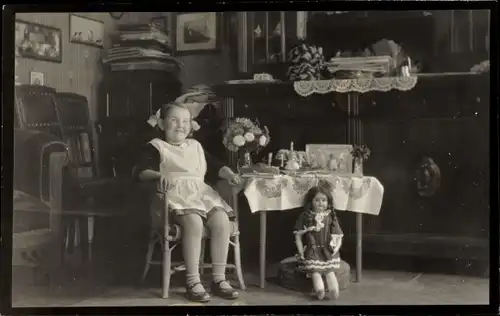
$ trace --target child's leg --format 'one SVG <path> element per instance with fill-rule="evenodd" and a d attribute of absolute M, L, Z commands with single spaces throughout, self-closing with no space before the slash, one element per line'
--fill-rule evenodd
<path fill-rule="evenodd" d="M 312 277 L 313 287 L 318 299 L 323 299 L 325 294 L 324 285 L 322 277 L 320 273 L 316 272 L 314 272 L 311 277 Z"/>
<path fill-rule="evenodd" d="M 335 273 L 334 272 L 330 272 L 326 274 L 326 280 L 328 289 L 334 299 L 338 298 L 339 294 L 339 286 L 337 278 Z"/>
<path fill-rule="evenodd" d="M 215 208 L 211 212 L 207 221 L 207 226 L 210 231 L 210 247 L 212 263 L 213 280 L 215 283 L 219 283 L 221 288 L 232 288 L 227 282 L 220 283 L 221 281 L 225 280 L 225 272 L 227 260 L 231 229 L 231 224 L 226 212 L 222 209 Z"/>
<path fill-rule="evenodd" d="M 192 289 L 194 293 L 204 292 L 204 289 L 200 282 L 199 267 L 199 259 L 201 250 L 201 246 L 203 229 L 203 219 L 197 214 L 189 214 L 178 216 L 177 220 L 183 228 L 182 237 L 182 252 L 186 270 L 186 283 L 187 287 L 190 287 L 197 283 Z"/>

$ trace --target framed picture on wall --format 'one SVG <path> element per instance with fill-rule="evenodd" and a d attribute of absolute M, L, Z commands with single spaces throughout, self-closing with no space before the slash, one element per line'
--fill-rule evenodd
<path fill-rule="evenodd" d="M 15 20 L 15 55 L 20 57 L 60 63 L 62 62 L 62 43 L 61 41 L 62 33 L 60 29 L 49 26 L 19 20 Z"/>
<path fill-rule="evenodd" d="M 175 40 L 175 49 L 177 53 L 208 52 L 218 51 L 220 47 L 221 23 L 221 13 L 217 12 L 192 12 L 188 13 L 177 13 L 175 16 L 175 24 L 176 29 Z"/>
<path fill-rule="evenodd" d="M 156 17 L 152 17 L 151 19 L 151 23 L 159 27 L 159 28 L 167 33 L 169 33 L 168 17 L 166 16 L 160 16 Z"/>
<path fill-rule="evenodd" d="M 44 73 L 40 72 L 33 71 L 31 72 L 30 73 L 30 84 L 33 85 L 39 85 L 43 86 L 44 84 Z"/>
<path fill-rule="evenodd" d="M 102 48 L 104 44 L 104 23 L 101 21 L 73 14 L 70 14 L 69 19 L 69 24 L 70 28 L 69 37 L 70 42 L 75 43 L 83 44 L 92 46 Z"/>

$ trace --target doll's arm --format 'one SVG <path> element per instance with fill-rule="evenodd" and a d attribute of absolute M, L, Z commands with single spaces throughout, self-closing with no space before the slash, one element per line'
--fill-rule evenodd
<path fill-rule="evenodd" d="M 298 218 L 295 224 L 294 230 L 293 232 L 295 239 L 295 244 L 297 249 L 297 253 L 302 260 L 304 256 L 304 247 L 302 239 L 302 237 L 307 231 L 306 227 L 304 225 L 304 213 L 302 213 Z"/>
<path fill-rule="evenodd" d="M 332 226 L 331 231 L 332 232 L 331 236 L 331 240 L 330 244 L 334 251 L 334 254 L 338 252 L 342 245 L 343 237 L 343 232 L 340 226 L 337 215 L 335 216 L 332 222 Z"/>
<path fill-rule="evenodd" d="M 297 252 L 300 258 L 303 259 L 304 259 L 304 248 L 302 240 L 302 235 L 298 233 L 296 233 L 295 236 L 295 243 L 297 250 Z"/>

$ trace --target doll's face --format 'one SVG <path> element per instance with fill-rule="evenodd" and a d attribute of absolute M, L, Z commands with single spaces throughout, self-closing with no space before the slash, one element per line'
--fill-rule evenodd
<path fill-rule="evenodd" d="M 185 140 L 189 134 L 191 130 L 191 115 L 188 109 L 183 108 L 179 107 L 172 107 L 168 112 L 165 118 L 163 123 L 165 131 L 165 137 L 167 142 L 174 144 L 178 144 Z"/>
<path fill-rule="evenodd" d="M 326 195 L 322 193 L 317 193 L 315 197 L 313 198 L 312 203 L 312 207 L 313 211 L 318 212 L 324 211 L 327 209 L 328 205 L 328 200 Z"/>

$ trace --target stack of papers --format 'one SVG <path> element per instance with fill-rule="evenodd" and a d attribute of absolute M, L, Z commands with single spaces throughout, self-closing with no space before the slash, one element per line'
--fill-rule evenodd
<path fill-rule="evenodd" d="M 357 71 L 377 73 L 389 73 L 392 61 L 392 57 L 388 56 L 374 56 L 372 57 L 343 57 L 333 58 L 325 64 L 329 72 L 334 73 L 338 71 Z"/>

